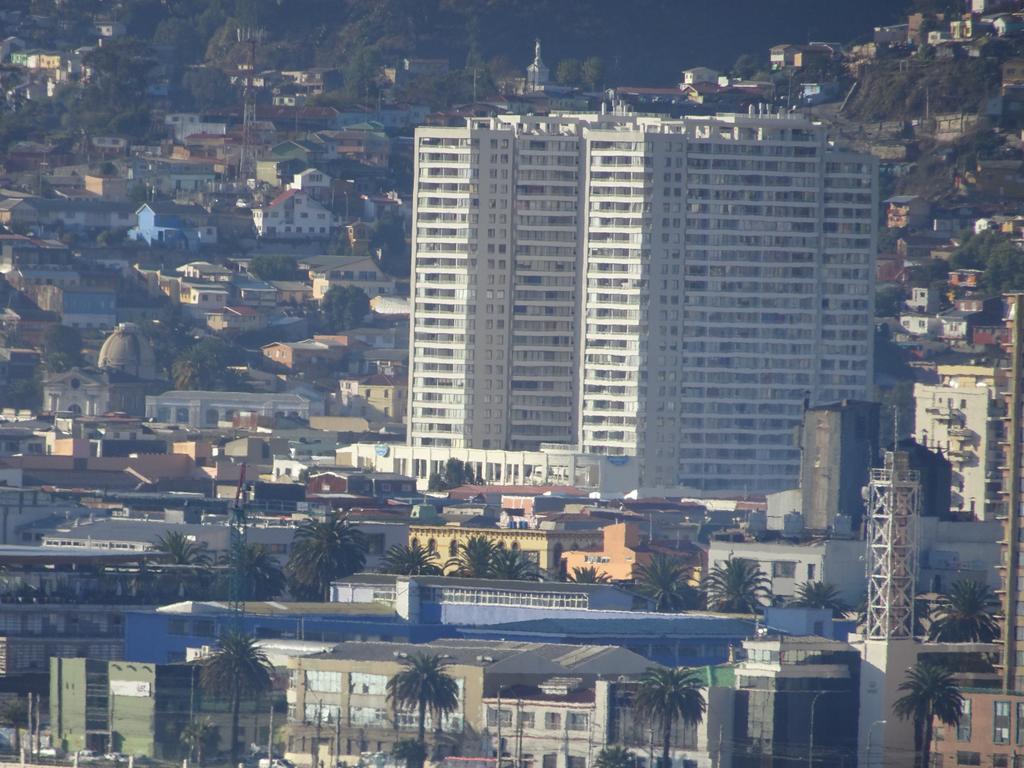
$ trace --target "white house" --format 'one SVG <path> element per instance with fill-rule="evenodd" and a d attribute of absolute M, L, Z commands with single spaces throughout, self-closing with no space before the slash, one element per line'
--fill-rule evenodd
<path fill-rule="evenodd" d="M 290 189 L 299 191 L 309 194 L 315 201 L 326 201 L 330 200 L 332 188 L 332 180 L 329 175 L 315 168 L 309 168 L 301 172 L 294 174 L 293 180 L 289 186 Z"/>
<path fill-rule="evenodd" d="M 327 239 L 338 225 L 337 217 L 306 192 L 290 188 L 278 196 L 267 206 L 253 209 L 254 226 L 260 238 L 288 239 L 318 237 Z"/>

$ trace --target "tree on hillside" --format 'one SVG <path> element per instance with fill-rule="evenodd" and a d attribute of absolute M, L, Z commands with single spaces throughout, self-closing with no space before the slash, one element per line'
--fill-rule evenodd
<path fill-rule="evenodd" d="M 310 520 L 305 522 L 296 529 L 294 541 L 286 567 L 286 572 L 290 591 L 297 596 L 324 601 L 329 600 L 331 583 L 335 580 L 349 576 L 362 570 L 365 564 L 366 544 L 364 535 L 341 518 L 331 517 L 325 521 Z"/>
<path fill-rule="evenodd" d="M 411 251 L 409 242 L 406 236 L 406 227 L 400 215 L 389 210 L 381 216 L 376 225 L 370 238 L 370 248 L 372 252 L 381 251 L 381 269 L 395 277 L 409 277 L 411 269 Z"/>
<path fill-rule="evenodd" d="M 445 563 L 446 574 L 467 578 L 491 578 L 493 561 L 497 548 L 492 541 L 481 535 L 470 536 L 466 542 L 458 545 L 457 555 Z"/>
<path fill-rule="evenodd" d="M 708 610 L 738 613 L 757 613 L 771 597 L 770 582 L 756 562 L 730 556 L 723 562 L 714 566 L 706 578 L 704 584 L 707 595 Z"/>
<path fill-rule="evenodd" d="M 202 111 L 231 106 L 238 101 L 238 92 L 231 84 L 227 76 L 219 69 L 207 66 L 189 68 L 182 77 L 182 94 L 188 107 Z"/>
<path fill-rule="evenodd" d="M 677 612 L 697 607 L 698 591 L 689 584 L 692 572 L 681 559 L 672 557 L 659 553 L 654 556 L 650 562 L 636 568 L 635 577 L 636 587 L 640 593 L 652 599 L 655 604 L 655 610 L 661 612 Z"/>
<path fill-rule="evenodd" d="M 209 337 L 200 341 L 178 355 L 172 366 L 172 373 L 175 387 L 180 390 L 230 390 L 239 388 L 240 382 L 238 376 L 228 368 L 243 361 L 242 351 L 232 344 L 216 337 Z"/>
<path fill-rule="evenodd" d="M 259 254 L 252 259 L 249 266 L 250 273 L 260 279 L 268 281 L 277 280 L 291 280 L 296 276 L 297 268 L 296 260 L 290 256 L 279 254 Z"/>
<path fill-rule="evenodd" d="M 264 652 L 258 648 L 253 638 L 232 631 L 221 637 L 218 650 L 201 662 L 201 684 L 205 690 L 218 696 L 228 695 L 231 709 L 230 752 L 232 765 L 237 765 L 240 749 L 239 738 L 239 716 L 242 697 L 259 699 L 271 689 L 273 670 Z"/>
<path fill-rule="evenodd" d="M 847 607 L 834 584 L 818 581 L 808 581 L 797 586 L 794 598 L 789 604 L 796 607 L 831 610 L 834 616 L 842 613 Z"/>
<path fill-rule="evenodd" d="M 695 727 L 702 722 L 707 706 L 702 690 L 703 682 L 695 671 L 683 668 L 673 668 L 650 667 L 642 676 L 634 703 L 635 710 L 641 719 L 648 722 L 652 730 L 660 727 L 662 751 L 659 768 L 671 768 L 670 754 L 672 732 L 677 721 L 686 726 Z"/>
<path fill-rule="evenodd" d="M 457 710 L 459 705 L 459 688 L 457 682 L 447 671 L 447 665 L 442 656 L 423 652 L 411 654 L 404 661 L 404 668 L 387 682 L 387 697 L 395 709 L 403 708 L 414 711 L 417 717 L 417 740 L 421 747 L 420 755 L 427 755 L 426 733 L 426 716 L 430 714 L 438 731 L 444 716 Z"/>
<path fill-rule="evenodd" d="M 577 59 L 570 58 L 560 61 L 556 67 L 555 72 L 555 79 L 558 84 L 565 86 L 578 86 L 582 82 L 583 76 L 583 68 L 581 62 Z"/>
<path fill-rule="evenodd" d="M 894 703 L 893 711 L 901 720 L 912 720 L 914 731 L 914 742 L 916 755 L 915 768 L 931 768 L 930 756 L 933 737 L 933 723 L 936 718 L 945 725 L 954 726 L 959 724 L 964 700 L 951 672 L 935 664 L 919 661 L 908 670 L 906 680 L 899 685 L 899 690 L 907 692 Z"/>
<path fill-rule="evenodd" d="M 204 755 L 211 749 L 215 747 L 218 728 L 209 717 L 194 719 L 183 729 L 180 735 L 180 741 L 187 749 L 189 762 L 193 761 L 197 766 L 202 766 Z"/>
<path fill-rule="evenodd" d="M 42 346 L 42 360 L 48 372 L 62 372 L 83 364 L 82 348 L 83 344 L 81 335 L 76 328 L 63 325 L 54 325 L 47 329 L 44 335 Z"/>
<path fill-rule="evenodd" d="M 606 67 L 603 59 L 596 56 L 591 56 L 584 60 L 581 70 L 581 76 L 582 84 L 588 89 L 593 91 L 602 88 L 604 82 Z"/>
<path fill-rule="evenodd" d="M 984 293 L 990 296 L 997 296 L 1007 292 L 1012 292 L 1024 290 L 1024 251 L 1011 244 L 1004 244 L 993 250 L 988 260 L 985 271 L 981 282 Z"/>
<path fill-rule="evenodd" d="M 28 707 L 25 699 L 18 697 L 5 701 L 0 707 L 0 723 L 13 730 L 13 751 L 19 755 L 21 748 L 20 735 L 21 729 L 28 727 Z"/>
<path fill-rule="evenodd" d="M 966 579 L 955 582 L 949 592 L 941 594 L 932 613 L 932 621 L 929 631 L 930 639 L 942 642 L 991 642 L 999 636 L 999 624 L 993 615 L 999 608 L 998 600 L 990 588 L 982 582 Z"/>
<path fill-rule="evenodd" d="M 369 296 L 362 290 L 354 286 L 333 286 L 325 294 L 321 301 L 320 312 L 325 328 L 331 331 L 342 331 L 352 329 L 361 326 L 370 310 Z"/>
<path fill-rule="evenodd" d="M 490 566 L 490 578 L 512 581 L 537 581 L 540 577 L 537 565 L 527 557 L 525 553 L 520 550 L 497 547 L 493 554 Z"/>
<path fill-rule="evenodd" d="M 393 545 L 384 556 L 381 571 L 383 573 L 411 576 L 420 575 L 441 575 L 442 571 L 438 559 L 437 553 L 422 547 L 417 541 L 409 545 Z"/>
<path fill-rule="evenodd" d="M 180 531 L 171 530 L 166 532 L 155 541 L 155 550 L 165 556 L 166 562 L 172 565 L 177 565 L 203 567 L 210 565 L 211 558 L 205 543 L 199 543 L 190 538 Z"/>
<path fill-rule="evenodd" d="M 92 72 L 87 84 L 76 94 L 69 95 L 78 100 L 65 115 L 69 128 L 143 137 L 149 132 L 150 117 L 146 92 L 149 72 L 154 63 L 144 45 L 133 38 L 126 37 L 107 41 L 101 46 L 93 49 L 83 57 L 83 62 Z"/>
<path fill-rule="evenodd" d="M 233 548 L 222 557 L 221 563 L 228 568 L 227 579 L 234 573 L 241 573 L 245 591 L 244 600 L 263 601 L 275 599 L 285 590 L 286 579 L 277 559 L 263 543 L 247 542 L 244 548 L 238 549 Z M 230 587 L 224 592 L 230 592 Z"/>
<path fill-rule="evenodd" d="M 594 566 L 586 566 L 582 567 L 574 567 L 571 573 L 567 575 L 565 580 L 570 583 L 585 584 L 606 584 L 612 582 L 606 573 L 601 572 Z"/>

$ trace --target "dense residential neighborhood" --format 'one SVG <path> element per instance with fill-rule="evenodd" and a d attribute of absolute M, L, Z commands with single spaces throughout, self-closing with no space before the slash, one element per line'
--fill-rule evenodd
<path fill-rule="evenodd" d="M 328 768 L 1022 768 L 1024 761 L 1024 3 L 1020 0 L 794 0 L 790 3 L 386 0 L 7 0 L 0 12 L 0 764 Z"/>

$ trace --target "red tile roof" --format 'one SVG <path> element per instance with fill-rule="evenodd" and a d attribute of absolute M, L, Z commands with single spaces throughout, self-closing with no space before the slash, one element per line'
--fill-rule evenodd
<path fill-rule="evenodd" d="M 271 208 L 277 206 L 277 205 L 286 201 L 296 195 L 300 191 L 295 189 L 290 189 L 281 193 L 270 202 L 267 208 Z"/>

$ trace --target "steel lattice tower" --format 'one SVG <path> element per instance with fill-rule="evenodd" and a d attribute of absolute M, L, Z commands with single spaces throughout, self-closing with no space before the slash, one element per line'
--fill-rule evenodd
<path fill-rule="evenodd" d="M 909 468 L 909 454 L 901 451 L 886 452 L 884 468 L 872 470 L 870 478 L 867 538 L 869 572 L 867 614 L 867 638 L 872 639 L 889 639 L 912 638 L 917 561 L 917 526 L 920 513 L 920 480 L 918 472 Z"/>
<path fill-rule="evenodd" d="M 258 28 L 237 28 L 237 41 L 248 45 L 248 68 L 243 95 L 243 110 L 242 143 L 239 156 L 238 180 L 243 182 L 248 179 L 255 177 L 256 167 L 255 126 L 256 116 L 254 83 L 256 50 L 257 44 L 265 38 L 265 30 Z"/>

